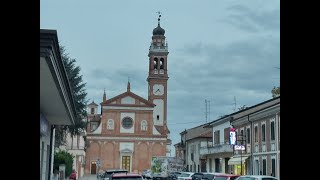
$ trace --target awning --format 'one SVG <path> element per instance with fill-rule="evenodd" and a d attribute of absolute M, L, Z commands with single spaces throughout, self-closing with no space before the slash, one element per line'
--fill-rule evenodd
<path fill-rule="evenodd" d="M 241 157 L 234 157 L 230 159 L 229 158 L 228 165 L 234 165 L 241 164 L 241 159 L 243 163 L 248 157 L 249 156 L 243 156 Z"/>

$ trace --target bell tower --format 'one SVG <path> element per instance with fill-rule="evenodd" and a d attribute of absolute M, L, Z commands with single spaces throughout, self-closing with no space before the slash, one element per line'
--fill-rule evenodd
<path fill-rule="evenodd" d="M 157 106 L 154 108 L 153 119 L 154 125 L 159 126 L 163 126 L 166 135 L 168 133 L 167 124 L 167 81 L 169 80 L 167 67 L 168 47 L 166 40 L 165 34 L 165 30 L 160 26 L 160 18 L 161 16 L 159 11 L 158 26 L 153 29 L 152 41 L 150 46 L 148 55 L 149 59 L 149 72 L 147 80 L 148 82 L 148 100 L 154 103 Z"/>

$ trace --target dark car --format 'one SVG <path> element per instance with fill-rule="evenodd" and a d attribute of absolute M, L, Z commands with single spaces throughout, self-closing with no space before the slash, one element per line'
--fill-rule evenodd
<path fill-rule="evenodd" d="M 109 169 L 111 170 L 106 170 L 102 178 L 100 179 L 105 180 L 110 180 L 108 179 L 112 176 L 111 175 L 118 173 L 128 173 L 128 170 L 124 169 Z"/>
<path fill-rule="evenodd" d="M 192 178 L 192 180 L 201 180 L 204 175 L 203 173 L 195 173 L 191 176 Z"/>
<path fill-rule="evenodd" d="M 171 180 L 177 180 L 179 175 L 182 173 L 178 172 L 170 172 L 168 175 L 168 179 Z"/>
<path fill-rule="evenodd" d="M 103 179 L 103 177 L 105 173 L 105 171 L 103 170 L 99 170 L 99 172 L 97 174 L 97 178 L 98 180 Z"/>

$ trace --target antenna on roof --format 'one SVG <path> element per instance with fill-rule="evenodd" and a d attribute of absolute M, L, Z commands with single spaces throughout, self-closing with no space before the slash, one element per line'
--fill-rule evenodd
<path fill-rule="evenodd" d="M 207 124 L 208 118 L 210 122 L 210 100 L 205 99 L 205 119 Z"/>
<path fill-rule="evenodd" d="M 236 110 L 236 97 L 234 95 L 234 104 L 233 102 L 234 108 L 234 113 Z"/>

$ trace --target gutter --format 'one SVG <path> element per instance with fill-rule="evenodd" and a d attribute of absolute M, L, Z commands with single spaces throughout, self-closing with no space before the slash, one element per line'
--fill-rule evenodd
<path fill-rule="evenodd" d="M 250 117 L 250 114 L 248 114 L 248 122 L 250 122 L 250 126 L 251 132 L 250 136 L 252 136 L 250 138 L 251 142 L 250 140 L 251 146 L 250 156 L 251 158 L 251 175 L 253 175 L 253 167 L 254 163 L 253 156 L 253 142 L 252 144 L 253 140 L 253 123 L 254 122 L 250 121 L 249 115 Z"/>

